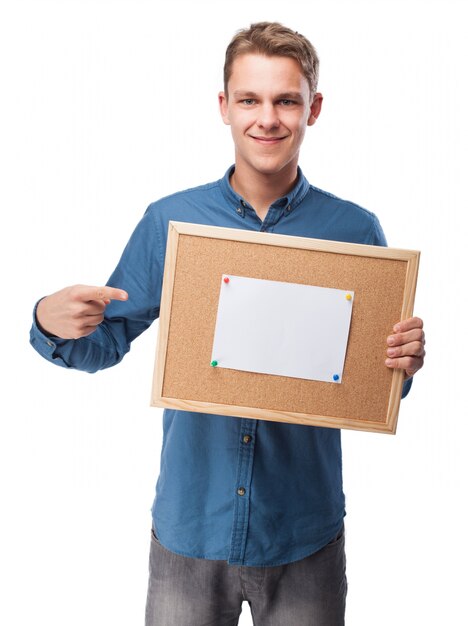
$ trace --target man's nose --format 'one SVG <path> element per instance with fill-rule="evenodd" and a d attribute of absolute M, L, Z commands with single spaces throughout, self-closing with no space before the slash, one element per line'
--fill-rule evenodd
<path fill-rule="evenodd" d="M 258 116 L 257 121 L 258 126 L 267 129 L 277 128 L 280 124 L 278 114 L 274 105 L 268 103 L 264 103 L 261 107 L 258 112 Z"/>

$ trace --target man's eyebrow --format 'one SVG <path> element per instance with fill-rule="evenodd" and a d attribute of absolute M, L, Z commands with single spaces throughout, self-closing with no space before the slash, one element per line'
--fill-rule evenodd
<path fill-rule="evenodd" d="M 300 92 L 292 91 L 280 93 L 273 98 L 276 100 L 294 100 L 298 101 L 303 102 L 303 96 Z M 242 90 L 236 90 L 232 93 L 235 98 L 256 99 L 259 97 L 257 93 L 252 91 Z"/>
<path fill-rule="evenodd" d="M 256 98 L 257 96 L 256 92 L 240 90 L 236 90 L 233 92 L 233 96 L 237 98 L 241 97 L 244 98 Z"/>
<path fill-rule="evenodd" d="M 281 93 L 276 96 L 276 99 L 281 100 L 297 100 L 302 102 L 303 101 L 303 97 L 301 93 L 299 92 L 284 92 L 286 93 Z"/>

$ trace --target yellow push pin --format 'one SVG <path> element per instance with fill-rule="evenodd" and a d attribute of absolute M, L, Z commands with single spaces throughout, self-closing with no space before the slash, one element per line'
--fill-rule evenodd
<path fill-rule="evenodd" d="M 348 293 L 346 294 L 346 298 L 348 301 L 352 300 L 352 295 Z"/>

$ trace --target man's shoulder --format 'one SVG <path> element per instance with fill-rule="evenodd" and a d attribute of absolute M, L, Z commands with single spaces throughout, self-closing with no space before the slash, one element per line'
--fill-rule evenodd
<path fill-rule="evenodd" d="M 327 206 L 348 211 L 352 211 L 364 219 L 368 219 L 372 221 L 376 219 L 376 215 L 371 211 L 352 201 L 340 197 L 313 185 L 309 184 L 308 196 L 316 202 L 320 202 Z"/>
<path fill-rule="evenodd" d="M 377 245 L 386 245 L 386 240 L 377 216 L 371 211 L 352 201 L 340 197 L 308 183 L 307 190 L 303 200 L 308 210 L 304 212 L 305 218 L 311 225 L 311 231 L 318 233 L 316 236 L 354 243 Z"/>
<path fill-rule="evenodd" d="M 221 192 L 220 187 L 221 179 L 211 182 L 181 190 L 168 195 L 164 196 L 153 202 L 149 205 L 148 210 L 153 211 L 162 211 L 169 210 L 189 204 L 193 207 L 198 202 L 206 203 L 211 197 L 216 198 Z"/>

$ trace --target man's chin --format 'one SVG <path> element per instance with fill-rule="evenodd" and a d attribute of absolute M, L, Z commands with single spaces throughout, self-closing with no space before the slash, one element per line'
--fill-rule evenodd
<path fill-rule="evenodd" d="M 297 167 L 293 167 L 291 163 L 264 163 L 260 164 L 256 164 L 255 168 L 258 173 L 264 176 L 269 176 L 288 175 L 291 169 L 297 170 Z"/>

